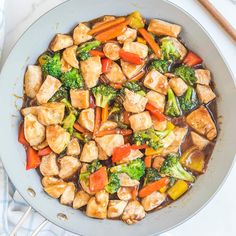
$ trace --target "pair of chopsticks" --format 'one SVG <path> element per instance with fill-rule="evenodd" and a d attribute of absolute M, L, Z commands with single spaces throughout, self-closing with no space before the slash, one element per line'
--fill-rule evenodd
<path fill-rule="evenodd" d="M 199 3 L 212 15 L 215 19 L 223 28 L 232 38 L 236 43 L 236 31 L 235 29 L 225 18 L 209 1 L 210 0 L 198 0 Z M 222 3 L 223 5 L 223 2 Z"/>

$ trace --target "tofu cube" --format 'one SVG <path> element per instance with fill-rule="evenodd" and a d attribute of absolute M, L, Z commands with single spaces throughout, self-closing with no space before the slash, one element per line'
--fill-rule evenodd
<path fill-rule="evenodd" d="M 203 85 L 209 85 L 211 80 L 211 74 L 209 70 L 202 69 L 199 69 L 195 70 L 195 75 L 197 79 L 197 81 L 196 82 Z"/>
<path fill-rule="evenodd" d="M 216 96 L 214 92 L 212 90 L 210 86 L 197 84 L 196 90 L 197 92 L 198 97 L 200 101 L 201 102 L 205 104 L 206 104 L 216 98 Z"/>
<path fill-rule="evenodd" d="M 134 132 L 147 129 L 151 127 L 153 125 L 151 117 L 148 111 L 146 111 L 144 112 L 132 115 L 129 118 L 130 123 L 131 127 L 132 128 Z"/>
<path fill-rule="evenodd" d="M 146 95 L 146 97 L 148 100 L 148 102 L 152 104 L 162 112 L 164 112 L 165 104 L 165 96 L 157 92 L 153 91 L 149 91 Z"/>
<path fill-rule="evenodd" d="M 174 92 L 177 96 L 182 96 L 188 88 L 187 84 L 180 78 L 176 77 L 172 78 L 169 81 L 169 85 Z"/>
<path fill-rule="evenodd" d="M 76 108 L 83 109 L 89 108 L 89 90 L 72 90 L 71 88 L 70 92 L 71 102 L 72 106 Z"/>

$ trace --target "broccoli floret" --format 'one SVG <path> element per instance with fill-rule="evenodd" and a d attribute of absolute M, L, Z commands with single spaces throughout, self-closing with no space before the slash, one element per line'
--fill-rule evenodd
<path fill-rule="evenodd" d="M 69 113 L 68 117 L 67 115 L 66 117 L 63 121 L 63 128 L 66 129 L 71 135 L 73 132 L 73 127 L 76 120 L 76 115 L 75 117 L 74 113 Z"/>
<path fill-rule="evenodd" d="M 167 156 L 161 167 L 160 172 L 161 174 L 183 180 L 191 182 L 194 182 L 195 179 L 193 175 L 186 171 L 184 169 L 181 165 L 179 161 L 179 155 L 175 153 L 172 153 Z"/>
<path fill-rule="evenodd" d="M 155 150 L 157 150 L 159 148 L 163 147 L 162 139 L 168 135 L 168 134 L 172 131 L 168 129 L 164 131 L 157 131 L 152 128 L 146 130 L 135 132 L 133 135 L 133 141 L 136 145 L 140 145 L 145 144 L 154 149 Z"/>
<path fill-rule="evenodd" d="M 57 92 L 50 98 L 49 102 L 56 102 L 60 101 L 65 98 L 66 99 L 68 99 L 69 95 L 69 93 L 67 89 L 63 86 L 61 86 Z"/>
<path fill-rule="evenodd" d="M 73 132 L 72 136 L 73 134 L 73 138 L 74 137 L 78 139 L 84 143 L 86 143 L 90 141 L 91 139 L 92 138 L 88 136 L 80 133 L 78 132 Z"/>
<path fill-rule="evenodd" d="M 187 112 L 193 109 L 198 105 L 198 101 L 197 96 L 195 91 L 192 87 L 188 87 L 188 88 L 184 96 L 179 98 L 180 105 L 181 109 L 185 112 Z"/>
<path fill-rule="evenodd" d="M 145 166 L 143 160 L 139 158 L 134 160 L 133 160 L 126 164 L 122 164 L 117 166 L 112 167 L 110 170 L 111 173 L 125 173 L 129 175 L 132 179 L 135 179 L 140 180 L 140 179 L 145 173 Z"/>
<path fill-rule="evenodd" d="M 61 76 L 61 80 L 64 86 L 68 88 L 69 89 L 75 89 L 82 88 L 84 85 L 83 79 L 81 75 L 78 70 L 78 69 L 73 68 L 73 69 L 65 73 Z"/>
<path fill-rule="evenodd" d="M 89 58 L 90 57 L 89 52 L 91 50 L 99 46 L 100 46 L 101 42 L 96 40 L 89 42 L 87 42 L 78 47 L 77 52 L 77 56 L 78 56 L 80 60 L 85 60 Z"/>
<path fill-rule="evenodd" d="M 148 168 L 146 171 L 146 173 L 144 181 L 144 185 L 146 185 L 148 183 L 153 182 L 160 179 L 161 177 L 158 171 L 154 168 Z"/>
<path fill-rule="evenodd" d="M 116 90 L 112 88 L 113 87 L 106 85 L 102 84 L 97 86 L 93 88 L 92 87 L 92 91 L 96 101 L 96 105 L 100 107 L 104 108 L 109 102 L 110 101 L 116 97 Z"/>
<path fill-rule="evenodd" d="M 111 173 L 109 176 L 109 180 L 107 186 L 106 185 L 105 189 L 108 193 L 113 194 L 117 192 L 120 187 L 120 180 L 117 174 L 115 173 Z"/>
<path fill-rule="evenodd" d="M 180 59 L 180 54 L 175 47 L 173 42 L 170 39 L 166 38 L 162 40 L 161 45 L 162 55 L 162 59 L 165 60 L 174 61 Z"/>
<path fill-rule="evenodd" d="M 172 90 L 172 89 L 169 88 L 168 91 L 168 98 L 166 106 L 165 114 L 169 116 L 176 117 L 181 115 L 181 110 L 180 110 L 178 98 L 175 96 Z"/>
<path fill-rule="evenodd" d="M 193 86 L 195 83 L 197 79 L 195 75 L 195 71 L 191 68 L 187 66 L 183 65 L 175 69 L 175 74 L 185 81 L 188 85 Z"/>
<path fill-rule="evenodd" d="M 94 160 L 92 163 L 87 166 L 87 171 L 83 173 L 80 173 L 79 179 L 85 181 L 87 181 L 90 175 L 91 174 L 93 173 L 102 167 L 102 166 L 99 160 Z"/>
<path fill-rule="evenodd" d="M 44 64 L 42 66 L 42 70 L 44 75 L 50 75 L 59 79 L 62 74 L 61 67 L 60 55 L 59 53 L 55 53 L 53 56 L 47 55 L 43 56 Z"/>
<path fill-rule="evenodd" d="M 108 116 L 110 116 L 114 114 L 119 113 L 121 112 L 122 108 L 120 103 L 115 102 L 111 108 L 109 112 Z"/>
<path fill-rule="evenodd" d="M 150 62 L 149 70 L 155 69 L 161 73 L 167 73 L 168 71 L 169 64 L 167 60 L 152 60 L 151 64 Z"/>
<path fill-rule="evenodd" d="M 71 103 L 65 98 L 60 101 L 63 103 L 64 103 L 68 112 L 69 113 L 73 113 L 76 117 L 78 115 L 78 111 L 71 105 Z"/>
<path fill-rule="evenodd" d="M 145 96 L 146 94 L 146 93 L 138 83 L 134 81 L 129 81 L 131 82 L 127 82 L 122 86 L 125 88 L 129 89 L 129 90 L 134 92 L 142 96 Z"/>

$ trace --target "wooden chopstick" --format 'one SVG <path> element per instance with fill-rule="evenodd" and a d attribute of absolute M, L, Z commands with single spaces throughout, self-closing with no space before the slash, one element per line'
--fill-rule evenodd
<path fill-rule="evenodd" d="M 198 0 L 203 6 L 215 19 L 224 29 L 232 38 L 235 42 L 236 40 L 236 31 L 235 29 L 225 18 L 208 0 Z"/>

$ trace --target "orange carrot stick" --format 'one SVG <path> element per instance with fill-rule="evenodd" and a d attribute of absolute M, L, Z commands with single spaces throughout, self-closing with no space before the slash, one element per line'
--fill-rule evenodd
<path fill-rule="evenodd" d="M 121 135 L 126 136 L 132 134 L 132 130 L 128 129 L 115 129 L 111 130 L 106 130 L 98 132 L 96 136 L 99 137 L 106 136 L 104 135 L 117 134 L 123 134 Z"/>
<path fill-rule="evenodd" d="M 125 17 L 121 17 L 107 22 L 105 22 L 101 24 L 100 24 L 89 31 L 88 34 L 90 35 L 102 32 L 102 31 L 107 30 L 107 29 L 117 25 L 125 21 Z"/>
<path fill-rule="evenodd" d="M 76 124 L 75 122 L 73 127 L 78 131 L 82 133 L 84 133 L 88 132 L 88 131 L 77 123 Z"/>
<path fill-rule="evenodd" d="M 142 28 L 138 30 L 139 32 L 147 42 L 153 51 L 157 56 L 159 58 L 161 58 L 161 50 L 159 46 L 154 40 L 151 36 L 147 31 L 146 29 Z"/>
<path fill-rule="evenodd" d="M 91 56 L 96 56 L 105 57 L 105 55 L 102 51 L 94 50 L 90 50 L 89 53 Z"/>
<path fill-rule="evenodd" d="M 122 88 L 122 84 L 120 83 L 110 83 L 110 86 L 114 88 L 115 89 L 121 89 Z"/>
<path fill-rule="evenodd" d="M 137 81 L 141 79 L 145 74 L 145 71 L 142 71 L 135 76 L 128 81 Z"/>
<path fill-rule="evenodd" d="M 95 138 L 100 127 L 101 121 L 101 107 L 96 106 L 98 107 L 96 107 L 95 119 L 94 130 L 93 134 L 93 138 Z"/>
<path fill-rule="evenodd" d="M 103 108 L 102 109 L 102 122 L 103 122 L 107 121 L 108 117 L 108 104 Z"/>
<path fill-rule="evenodd" d="M 147 156 L 146 156 L 144 160 L 145 166 L 146 168 L 150 168 L 152 163 L 152 160 L 153 156 L 151 155 Z"/>

